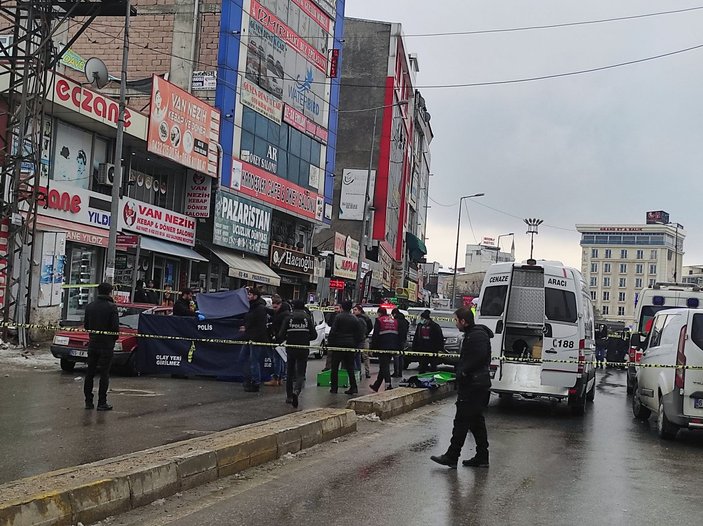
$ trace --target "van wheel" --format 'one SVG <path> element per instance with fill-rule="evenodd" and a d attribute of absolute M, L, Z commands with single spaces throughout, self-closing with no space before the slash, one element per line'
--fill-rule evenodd
<path fill-rule="evenodd" d="M 650 417 L 651 413 L 649 409 L 642 405 L 639 394 L 636 389 L 633 389 L 632 405 L 632 409 L 634 417 L 639 420 L 644 422 Z"/>
<path fill-rule="evenodd" d="M 568 403 L 572 414 L 576 416 L 584 416 L 586 409 L 586 400 L 587 396 L 569 396 Z"/>
<path fill-rule="evenodd" d="M 628 372 L 626 379 L 626 393 L 629 394 L 633 394 L 634 388 L 633 383 L 630 379 L 629 373 Z"/>
<path fill-rule="evenodd" d="M 60 366 L 63 371 L 70 372 L 74 370 L 76 363 L 76 362 L 62 358 L 60 360 Z"/>
<path fill-rule="evenodd" d="M 663 403 L 660 396 L 659 406 L 657 418 L 657 430 L 660 438 L 666 440 L 674 440 L 678 432 L 678 426 L 670 422 L 666 417 Z"/>
<path fill-rule="evenodd" d="M 130 376 L 138 376 L 139 372 L 137 368 L 136 359 L 136 348 L 130 355 L 124 367 L 124 371 L 125 375 Z"/>
<path fill-rule="evenodd" d="M 593 387 L 588 392 L 586 396 L 587 401 L 593 403 L 594 401 L 596 392 L 595 381 L 594 382 Z"/>

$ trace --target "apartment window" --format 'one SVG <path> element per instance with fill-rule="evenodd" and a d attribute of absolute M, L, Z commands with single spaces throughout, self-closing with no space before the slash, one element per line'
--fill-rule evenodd
<path fill-rule="evenodd" d="M 591 273 L 597 273 L 598 271 L 598 264 L 596 263 L 592 263 L 591 266 Z"/>
<path fill-rule="evenodd" d="M 653 288 L 655 284 L 655 280 L 654 278 L 650 278 L 648 282 L 648 286 L 651 288 Z"/>
<path fill-rule="evenodd" d="M 650 253 L 650 259 L 653 260 L 657 259 L 657 251 L 655 250 L 651 250 Z"/>
<path fill-rule="evenodd" d="M 618 297 L 618 301 L 622 302 L 626 301 L 626 293 L 624 292 L 619 292 Z"/>
<path fill-rule="evenodd" d="M 609 313 L 609 307 L 605 305 L 603 306 L 602 307 L 602 314 L 604 315 L 608 315 Z"/>
<path fill-rule="evenodd" d="M 627 259 L 628 255 L 628 250 L 626 249 L 622 249 L 620 253 L 620 258 L 623 259 Z"/>
<path fill-rule="evenodd" d="M 623 263 L 619 265 L 619 272 L 622 273 L 620 274 L 627 273 L 627 264 L 626 264 Z"/>
<path fill-rule="evenodd" d="M 591 291 L 591 297 L 592 301 L 596 301 L 596 291 Z"/>
<path fill-rule="evenodd" d="M 635 273 L 638 274 L 643 274 L 643 264 L 636 264 L 636 269 Z"/>
<path fill-rule="evenodd" d="M 618 316 L 624 316 L 625 314 L 625 308 L 623 306 L 619 306 L 618 309 Z"/>
<path fill-rule="evenodd" d="M 644 250 L 637 250 L 636 253 L 636 259 L 644 259 Z"/>
<path fill-rule="evenodd" d="M 605 249 L 605 256 L 603 256 L 607 259 L 610 259 L 612 256 L 612 250 L 610 249 Z"/>
<path fill-rule="evenodd" d="M 610 299 L 609 292 L 607 291 L 603 291 L 602 296 L 602 300 L 605 301 L 609 301 Z"/>
<path fill-rule="evenodd" d="M 611 271 L 611 264 L 609 263 L 604 263 L 603 268 L 604 273 L 610 273 Z"/>
<path fill-rule="evenodd" d="M 641 289 L 643 286 L 643 282 L 642 278 L 636 278 L 635 281 L 635 288 L 637 289 Z"/>
<path fill-rule="evenodd" d="M 621 288 L 625 288 L 626 286 L 626 278 L 619 278 L 619 287 Z"/>
<path fill-rule="evenodd" d="M 590 279 L 590 286 L 592 287 L 596 287 L 597 285 L 597 277 L 593 276 Z"/>
<path fill-rule="evenodd" d="M 591 257 L 594 258 L 598 258 L 599 256 L 599 251 L 597 248 L 593 248 L 591 251 Z"/>
<path fill-rule="evenodd" d="M 610 287 L 610 277 L 604 277 L 603 280 L 603 286 L 606 287 Z"/>
<path fill-rule="evenodd" d="M 649 274 L 656 274 L 657 270 L 657 268 L 656 264 L 650 264 L 649 267 Z"/>

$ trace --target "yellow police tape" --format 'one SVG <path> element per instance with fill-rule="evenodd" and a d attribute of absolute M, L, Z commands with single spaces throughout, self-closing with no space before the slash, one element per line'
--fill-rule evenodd
<path fill-rule="evenodd" d="M 121 335 L 147 339 L 158 339 L 176 341 L 186 341 L 193 343 L 206 343 L 224 345 L 253 345 L 263 347 L 284 347 L 294 349 L 319 349 L 323 351 L 346 352 L 366 352 L 376 354 L 384 354 L 436 358 L 448 358 L 457 359 L 461 356 L 456 353 L 441 353 L 406 350 L 401 351 L 397 350 L 336 347 L 324 345 L 301 345 L 261 342 L 223 338 L 195 338 L 183 336 L 158 335 L 127 332 L 120 332 L 89 330 L 77 327 L 64 327 L 52 325 L 36 324 L 18 324 L 10 322 L 0 322 L 0 327 L 12 330 L 19 328 L 53 331 L 83 333 L 110 336 L 117 336 Z M 662 364 L 648 364 L 624 362 L 599 362 L 593 359 L 590 364 L 595 365 L 600 363 L 618 367 L 655 368 L 660 368 L 684 370 L 703 370 L 703 366 Z M 553 364 L 583 364 L 579 360 L 571 359 L 549 359 L 515 358 L 502 355 L 498 358 L 492 357 L 492 361 L 497 359 L 501 362 L 530 364 L 537 365 L 544 363 Z"/>

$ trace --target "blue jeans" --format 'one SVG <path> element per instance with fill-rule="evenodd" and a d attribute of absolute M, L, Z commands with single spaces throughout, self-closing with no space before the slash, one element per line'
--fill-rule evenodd
<path fill-rule="evenodd" d="M 250 383 L 261 384 L 261 367 L 260 358 L 262 355 L 263 348 L 256 345 L 244 344 L 240 351 L 239 361 L 240 365 L 243 365 L 242 371 L 245 383 Z"/>

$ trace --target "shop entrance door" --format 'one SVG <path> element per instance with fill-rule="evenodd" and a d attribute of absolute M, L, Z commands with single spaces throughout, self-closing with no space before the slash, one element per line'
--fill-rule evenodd
<path fill-rule="evenodd" d="M 66 282 L 68 286 L 65 295 L 65 319 L 69 321 L 83 321 L 85 312 L 85 306 L 95 298 L 97 291 L 96 285 L 99 281 L 98 272 L 100 265 L 98 248 L 70 243 L 67 249 L 70 259 Z"/>

